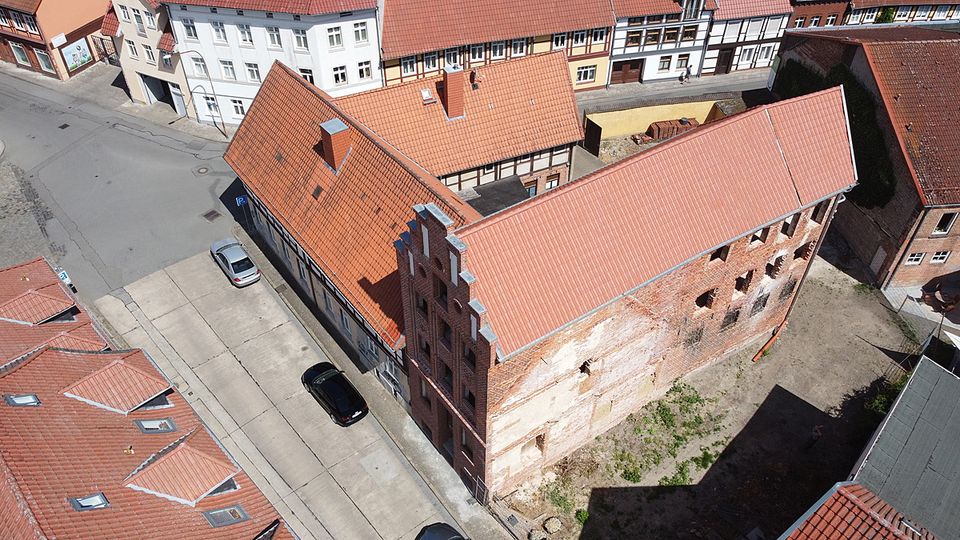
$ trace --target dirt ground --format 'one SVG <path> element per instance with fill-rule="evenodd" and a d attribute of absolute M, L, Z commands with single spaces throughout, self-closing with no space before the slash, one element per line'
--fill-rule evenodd
<path fill-rule="evenodd" d="M 565 528 L 550 538 L 670 538 L 737 539 L 754 532 L 775 539 L 834 483 L 845 479 L 881 417 L 864 408 L 864 401 L 875 394 L 898 351 L 908 346 L 904 333 L 877 293 L 855 280 L 857 262 L 849 260 L 841 241 L 831 238 L 823 257 L 816 260 L 786 329 L 770 352 L 756 363 L 750 361 L 760 344 L 683 378 L 664 398 L 649 405 L 552 468 L 544 485 L 519 490 L 506 501 L 524 516 L 541 521 L 548 516 L 560 516 Z"/>

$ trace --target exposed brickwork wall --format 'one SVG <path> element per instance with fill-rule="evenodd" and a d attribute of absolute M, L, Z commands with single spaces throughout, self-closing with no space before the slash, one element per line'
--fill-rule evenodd
<path fill-rule="evenodd" d="M 937 278 L 960 270 L 960 227 L 955 216 L 947 234 L 939 234 L 934 231 L 945 214 L 960 214 L 960 207 L 946 208 L 929 209 L 921 219 L 915 235 L 904 252 L 904 259 L 896 268 L 890 282 L 891 286 L 923 285 Z M 923 253 L 921 264 L 908 264 L 907 257 L 915 253 Z M 949 252 L 946 261 L 942 263 L 935 262 L 936 252 Z"/>
<path fill-rule="evenodd" d="M 804 18 L 803 23 L 800 27 L 805 28 L 826 26 L 829 17 L 832 15 L 836 17 L 834 25 L 840 25 L 844 19 L 849 3 L 845 2 L 828 1 L 820 2 L 794 1 L 792 3 L 794 10 L 787 28 L 798 28 L 796 23 L 798 18 Z M 815 19 L 819 16 L 819 20 Z"/>
<path fill-rule="evenodd" d="M 783 320 L 825 225 L 810 221 L 811 207 L 800 214 L 792 237 L 779 233 L 782 222 L 773 223 L 765 241 L 751 241 L 751 234 L 732 243 L 724 260 L 710 260 L 710 253 L 605 306 L 497 364 L 494 347 L 479 330 L 486 320 L 469 306 L 470 285 L 461 278 L 455 286 L 450 279 L 449 253 L 461 254 L 446 236 L 451 232 L 425 211 L 398 247 L 398 263 L 402 277 L 413 416 L 444 455 L 444 443 L 452 438 L 454 451 L 448 457 L 457 471 L 480 477 L 493 493 L 506 491 L 587 442 L 666 390 L 676 378 L 725 356 L 756 339 L 769 336 Z M 447 285 L 448 310 L 435 299 L 434 282 Z M 451 326 L 452 351 L 441 343 L 441 319 Z M 469 368 L 462 350 L 464 342 L 476 351 L 476 368 Z M 754 272 L 745 292 L 735 291 L 736 280 L 750 271 Z M 697 297 L 716 288 L 710 307 L 696 307 Z M 453 392 L 448 394 L 443 381 L 444 364 L 451 366 Z M 477 399 L 474 409 L 464 403 L 462 388 L 469 387 Z M 427 226 L 430 257 L 423 255 L 422 230 Z M 469 455 L 461 450 L 461 434 L 468 433 Z M 723 324 L 729 311 L 741 310 L 735 322 Z M 416 307 L 420 298 L 427 299 L 427 317 Z M 477 319 L 477 341 L 472 340 L 471 315 Z M 779 268 L 774 277 L 765 276 L 768 263 Z M 422 340 L 430 345 L 429 356 L 420 349 Z M 409 254 L 413 255 L 414 269 L 411 275 Z M 829 210 L 822 206 L 821 222 Z M 421 398 L 421 380 L 427 396 Z"/>

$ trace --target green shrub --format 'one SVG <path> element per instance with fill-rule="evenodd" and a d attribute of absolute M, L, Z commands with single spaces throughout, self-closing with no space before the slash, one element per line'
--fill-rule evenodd
<path fill-rule="evenodd" d="M 641 481 L 642 477 L 642 470 L 640 467 L 633 465 L 624 468 L 621 473 L 621 477 L 626 480 L 633 483 L 637 483 Z"/>
<path fill-rule="evenodd" d="M 678 464 L 674 475 L 661 478 L 659 481 L 659 486 L 678 486 L 689 485 L 692 481 L 690 474 L 688 461 L 683 461 Z"/>
<path fill-rule="evenodd" d="M 586 523 L 589 518 L 589 514 L 587 510 L 583 509 L 578 509 L 575 514 L 575 518 L 578 523 L 582 526 Z"/>
<path fill-rule="evenodd" d="M 670 407 L 666 404 L 659 401 L 655 410 L 655 415 L 658 420 L 664 427 L 671 428 L 675 427 L 676 423 L 675 415 Z"/>
<path fill-rule="evenodd" d="M 885 416 L 895 401 L 906 384 L 909 376 L 905 375 L 895 382 L 884 382 L 881 386 L 876 395 L 866 401 L 865 406 L 866 409 L 875 413 L 880 416 Z"/>
<path fill-rule="evenodd" d="M 894 21 L 896 10 L 894 7 L 884 7 L 880 12 L 878 16 L 875 21 L 877 23 L 889 23 Z"/>
<path fill-rule="evenodd" d="M 547 499 L 559 510 L 566 515 L 573 510 L 573 503 L 563 491 L 560 485 L 553 483 L 546 490 Z"/>

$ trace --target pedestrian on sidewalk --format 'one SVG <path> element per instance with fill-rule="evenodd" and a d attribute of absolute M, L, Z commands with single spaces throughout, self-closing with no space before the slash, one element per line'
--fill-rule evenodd
<path fill-rule="evenodd" d="M 692 67 L 688 64 L 685 71 L 684 82 L 689 82 L 690 79 L 692 75 Z"/>

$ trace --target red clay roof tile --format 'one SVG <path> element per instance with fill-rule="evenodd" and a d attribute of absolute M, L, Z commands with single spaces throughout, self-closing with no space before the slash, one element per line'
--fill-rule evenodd
<path fill-rule="evenodd" d="M 189 441 L 200 432 L 195 431 L 171 443 L 175 447 L 159 451 L 162 455 L 156 458 L 152 456 L 134 473 L 127 479 L 125 486 L 188 505 L 194 506 L 199 500 L 239 472 L 239 468 L 233 463 L 206 453 L 192 446 Z"/>
<path fill-rule="evenodd" d="M 69 294 L 49 265 L 42 257 L 31 261 L 0 269 L 0 318 L 8 319 L 36 324 L 50 319 L 77 305 L 74 298 Z"/>
<path fill-rule="evenodd" d="M 168 19 L 157 45 L 157 49 L 161 51 L 173 52 L 176 44 L 176 39 L 171 29 L 169 20 Z"/>
<path fill-rule="evenodd" d="M 562 52 L 530 56 L 513 62 L 503 62 L 475 69 L 478 79 L 482 79 L 477 90 L 471 88 L 469 72 L 464 77 L 465 117 L 452 120 L 448 119 L 440 95 L 444 77 L 433 77 L 352 95 L 336 99 L 336 104 L 433 174 L 441 176 L 581 140 L 583 136 L 567 63 Z M 424 106 L 421 89 L 428 89 L 437 101 Z"/>
<path fill-rule="evenodd" d="M 388 0 L 383 9 L 383 58 L 389 59 L 451 47 L 580 30 L 612 27 L 614 22 L 610 0 L 549 0 L 538 2 L 518 2 L 511 0 L 489 0 L 482 2 L 471 0 Z"/>
<path fill-rule="evenodd" d="M 77 381 L 72 383 L 63 389 L 64 395 L 122 414 L 126 414 L 170 388 L 170 384 L 163 378 L 143 371 L 125 362 L 123 357 L 118 357 L 111 363 Z"/>
<path fill-rule="evenodd" d="M 377 0 L 177 0 L 164 3 L 236 9 L 307 15 L 313 15 L 370 9 L 375 9 L 377 5 Z"/>
<path fill-rule="evenodd" d="M 5 7 L 13 10 L 31 14 L 36 14 L 42 0 L 0 0 L 0 7 Z"/>
<path fill-rule="evenodd" d="M 750 18 L 781 14 L 790 14 L 793 10 L 789 0 L 716 0 L 717 4 L 717 8 L 714 15 L 714 20 L 726 20 Z"/>
<path fill-rule="evenodd" d="M 906 4 L 901 0 L 851 0 L 850 5 L 851 9 L 864 9 L 889 6 L 893 7 L 907 5 L 918 5 L 916 4 Z M 925 0 L 922 5 L 956 5 L 956 0 Z"/>
<path fill-rule="evenodd" d="M 79 313 L 75 321 L 65 322 L 50 322 L 39 325 L 28 325 L 0 320 L 0 367 L 46 345 L 54 347 L 79 350 L 102 351 L 108 347 L 108 343 L 99 333 L 85 313 Z"/>
<path fill-rule="evenodd" d="M 101 24 L 101 33 L 106 36 L 115 37 L 119 37 L 119 21 L 111 3 L 111 8 L 104 17 Z"/>
<path fill-rule="evenodd" d="M 503 354 L 510 354 L 600 306 L 714 248 L 855 185 L 856 178 L 840 87 L 752 110 L 706 126 L 489 217 L 457 230 L 455 234 L 467 245 L 462 265 L 476 277 L 471 293 L 484 305 Z"/>
<path fill-rule="evenodd" d="M 682 13 L 683 9 L 680 3 L 673 0 L 612 0 L 613 7 L 615 15 L 618 18 L 665 14 Z"/>
<path fill-rule="evenodd" d="M 270 211 L 370 325 L 390 344 L 398 344 L 402 333 L 402 308 L 394 243 L 414 216 L 413 205 L 434 202 L 459 225 L 481 218 L 479 214 L 418 165 L 397 152 L 359 122 L 342 113 L 331 98 L 285 66 L 275 62 L 223 157 L 248 188 Z M 321 139 L 321 123 L 339 117 L 350 129 L 352 146 L 338 173 L 329 168 L 316 149 Z"/>

